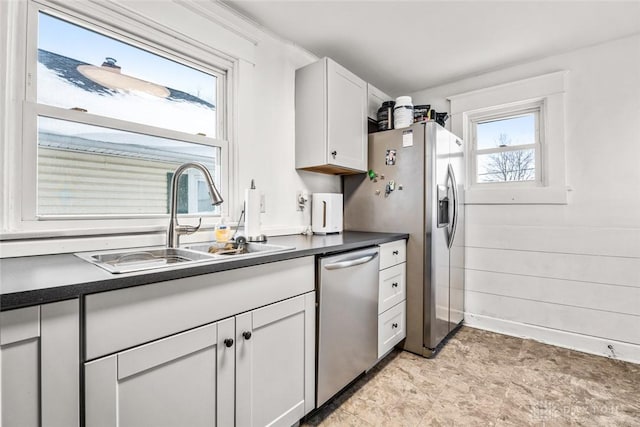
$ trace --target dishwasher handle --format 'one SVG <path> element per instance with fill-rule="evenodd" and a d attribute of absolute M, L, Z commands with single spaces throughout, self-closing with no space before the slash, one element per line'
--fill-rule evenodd
<path fill-rule="evenodd" d="M 374 252 L 361 257 L 341 261 L 325 265 L 324 268 L 328 270 L 333 270 L 351 267 L 359 265 L 364 264 L 371 261 L 378 256 L 378 252 Z"/>

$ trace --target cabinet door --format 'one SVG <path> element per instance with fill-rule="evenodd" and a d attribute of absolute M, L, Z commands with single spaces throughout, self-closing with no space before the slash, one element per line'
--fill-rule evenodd
<path fill-rule="evenodd" d="M 233 407 L 235 350 L 235 344 L 232 340 L 225 346 L 225 339 L 234 339 L 234 319 L 227 319 L 90 362 L 85 364 L 85 405 L 87 426 L 152 427 L 188 425 L 195 427 L 199 426 L 234 425 Z"/>
<path fill-rule="evenodd" d="M 264 307 L 236 317 L 237 346 L 236 381 L 236 421 L 238 426 L 289 426 L 295 423 L 313 408 L 315 384 L 314 377 L 315 333 L 315 291 L 307 294 Z"/>
<path fill-rule="evenodd" d="M 9 427 L 14 426 L 39 426 L 39 320 L 39 306 L 0 313 L 1 328 L 0 337 L 2 403 L 2 414 L 1 425 Z"/>
<path fill-rule="evenodd" d="M 390 97 L 374 86 L 370 84 L 367 84 L 368 100 L 368 105 L 367 109 L 368 113 L 368 117 L 373 120 L 377 120 L 377 113 L 378 109 L 382 106 L 382 103 L 391 99 Z"/>
<path fill-rule="evenodd" d="M 328 119 L 327 125 L 328 133 L 328 163 L 339 166 L 361 171 L 367 171 L 367 83 L 332 60 L 327 59 L 327 91 L 328 101 L 327 105 Z"/>
<path fill-rule="evenodd" d="M 1 425 L 6 427 L 17 426 L 21 427 L 32 426 L 52 427 L 59 426 L 70 427 L 79 425 L 79 322 L 78 299 L 2 312 L 0 316 L 0 345 L 2 400 Z"/>

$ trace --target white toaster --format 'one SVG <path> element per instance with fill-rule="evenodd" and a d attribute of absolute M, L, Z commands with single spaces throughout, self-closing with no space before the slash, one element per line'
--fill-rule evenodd
<path fill-rule="evenodd" d="M 338 193 L 312 193 L 312 230 L 314 234 L 322 234 L 341 233 L 343 230 L 343 195 Z"/>

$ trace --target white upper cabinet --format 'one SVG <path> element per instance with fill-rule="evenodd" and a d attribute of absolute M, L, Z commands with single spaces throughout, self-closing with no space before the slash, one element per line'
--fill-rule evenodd
<path fill-rule="evenodd" d="M 383 102 L 390 100 L 392 100 L 392 98 L 371 84 L 367 84 L 368 100 L 368 107 L 367 111 L 368 117 L 373 120 L 377 120 L 377 110 L 381 107 Z"/>
<path fill-rule="evenodd" d="M 318 172 L 334 174 L 347 174 L 365 172 L 367 168 L 367 83 L 329 58 L 324 58 L 296 71 L 296 168 Z"/>

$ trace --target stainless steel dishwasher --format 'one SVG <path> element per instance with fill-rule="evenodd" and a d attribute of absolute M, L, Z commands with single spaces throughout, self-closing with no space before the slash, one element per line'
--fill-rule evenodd
<path fill-rule="evenodd" d="M 317 404 L 318 408 L 358 376 L 373 366 L 377 359 L 377 331 L 378 311 L 379 249 L 375 247 L 321 258 L 318 267 L 318 329 Z"/>

